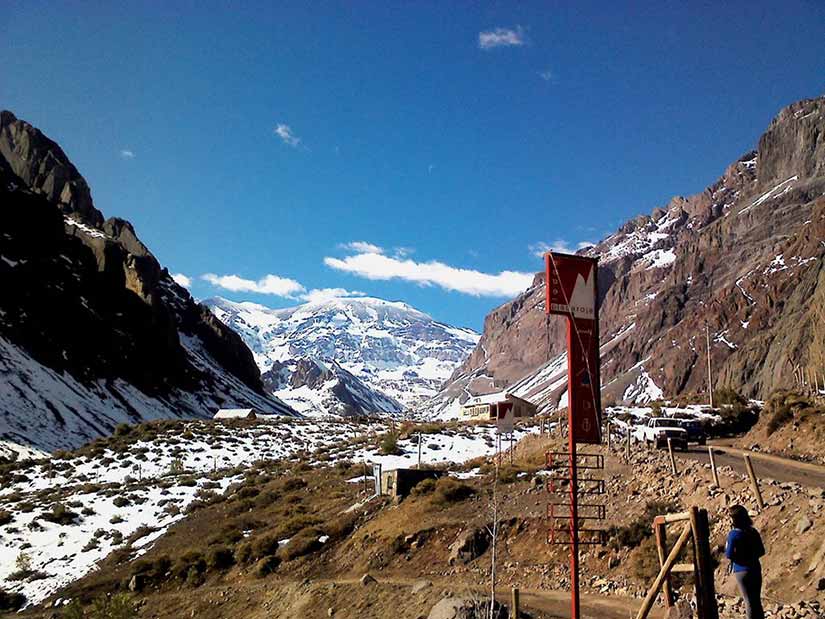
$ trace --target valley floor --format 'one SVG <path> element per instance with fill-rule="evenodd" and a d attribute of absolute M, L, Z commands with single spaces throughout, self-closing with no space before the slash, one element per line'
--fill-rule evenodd
<path fill-rule="evenodd" d="M 488 593 L 491 549 L 484 532 L 492 522 L 493 428 L 452 424 L 399 425 L 394 430 L 395 446 L 387 444 L 387 425 L 274 425 L 240 422 L 225 424 L 172 422 L 138 427 L 26 471 L 7 472 L 0 507 L 11 514 L 11 522 L 0 526 L 4 588 L 24 592 L 36 605 L 23 612 L 22 617 L 62 617 L 67 600 L 89 600 L 118 591 L 130 594 L 140 617 L 167 619 L 182 617 L 426 617 L 434 605 L 448 595 L 483 599 Z M 820 584 L 825 578 L 825 498 L 823 467 L 752 454 L 766 506 L 759 512 L 738 450 L 715 444 L 721 488 L 713 485 L 704 447 L 677 454 L 677 475 L 672 475 L 667 453 L 634 443 L 630 461 L 625 461 L 624 445 L 614 439 L 612 451 L 601 445 L 585 451 L 605 455 L 607 546 L 582 548 L 584 616 L 595 618 L 631 617 L 659 565 L 649 532 L 651 515 L 700 505 L 710 511 L 712 553 L 718 560 L 727 530 L 726 506 L 739 502 L 750 510 L 769 550 L 764 563 L 766 604 L 776 617 L 820 618 L 825 600 Z M 505 454 L 496 487 L 501 527 L 497 543 L 497 590 L 503 603 L 514 585 L 522 591 L 523 606 L 538 617 L 567 617 L 569 576 L 566 547 L 546 544 L 548 527 L 545 452 L 563 450 L 564 438 L 556 433 L 537 435 L 535 426 L 521 429 L 511 465 Z M 450 471 L 448 477 L 423 485 L 400 503 L 364 491 L 364 459 L 380 460 L 387 468 L 415 463 L 419 435 L 425 462 Z M 734 582 L 719 568 L 716 583 L 723 619 L 742 615 Z M 11 575 L 21 554 L 30 556 L 29 574 Z M 62 503 L 75 517 L 55 515 L 55 503 Z M 224 469 L 214 464 L 218 454 L 232 457 Z M 380 446 L 400 449 L 401 455 L 382 455 Z M 88 565 L 83 574 L 69 572 L 72 565 Z M 91 482 L 101 486 L 94 492 L 80 487 Z M 146 523 L 132 519 L 143 512 Z"/>

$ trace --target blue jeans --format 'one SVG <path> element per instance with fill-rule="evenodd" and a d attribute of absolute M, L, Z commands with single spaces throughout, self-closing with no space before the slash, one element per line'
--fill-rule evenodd
<path fill-rule="evenodd" d="M 761 600 L 762 578 L 761 567 L 756 568 L 734 573 L 738 585 L 745 603 L 746 613 L 747 619 L 764 619 L 764 612 Z"/>

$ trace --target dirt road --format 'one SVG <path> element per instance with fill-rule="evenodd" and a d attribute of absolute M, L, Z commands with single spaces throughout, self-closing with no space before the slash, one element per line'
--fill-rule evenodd
<path fill-rule="evenodd" d="M 743 454 L 749 454 L 757 477 L 773 479 L 782 482 L 794 482 L 807 486 L 817 488 L 825 488 L 825 467 L 814 464 L 800 462 L 786 458 L 739 449 L 723 444 L 712 444 L 717 466 L 728 466 L 743 474 L 747 473 L 744 461 Z M 676 456 L 680 458 L 688 458 L 705 463 L 709 463 L 708 447 L 691 446 L 688 452 L 676 452 Z"/>

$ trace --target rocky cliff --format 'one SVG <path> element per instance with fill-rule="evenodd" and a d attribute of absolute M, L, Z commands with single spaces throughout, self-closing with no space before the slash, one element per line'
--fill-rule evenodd
<path fill-rule="evenodd" d="M 242 340 L 176 284 L 137 236 L 130 222 L 115 218 L 105 220 L 93 204 L 88 185 L 57 144 L 7 111 L 0 113 L 0 290 L 0 370 L 5 376 L 0 391 L 0 439 L 46 449 L 72 446 L 110 431 L 116 423 L 171 416 L 206 416 L 222 405 L 249 405 L 273 412 L 292 413 L 282 402 L 265 394 L 257 366 Z"/>
<path fill-rule="evenodd" d="M 810 364 L 823 338 L 823 325 L 815 312 L 825 299 L 825 97 L 794 103 L 781 111 L 758 142 L 757 149 L 742 156 L 703 192 L 689 197 L 675 197 L 665 206 L 629 222 L 584 254 L 600 257 L 602 380 L 607 399 L 644 401 L 662 395 L 707 391 L 705 324 L 709 328 L 715 386 L 731 386 L 753 397 L 766 397 L 774 388 L 792 386 L 794 366 Z M 566 402 L 564 320 L 544 317 L 544 274 L 538 274 L 532 287 L 516 299 L 494 310 L 486 319 L 480 344 L 429 407 L 430 411 L 444 411 L 474 393 L 483 393 L 505 387 L 550 409 Z"/>

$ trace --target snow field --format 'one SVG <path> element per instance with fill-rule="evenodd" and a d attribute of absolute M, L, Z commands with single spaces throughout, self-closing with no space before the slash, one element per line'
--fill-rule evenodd
<path fill-rule="evenodd" d="M 243 467 L 262 460 L 305 458 L 317 465 L 348 461 L 380 464 L 385 471 L 418 463 L 418 436 L 398 440 L 399 455 L 383 455 L 377 446 L 379 436 L 390 429 L 388 422 L 359 424 L 336 420 L 310 419 L 254 423 L 201 421 L 171 422 L 151 440 L 143 439 L 138 431 L 114 438 L 108 446 L 92 444 L 81 451 L 19 464 L 0 492 L 0 510 L 10 513 L 11 521 L 0 525 L 0 588 L 25 594 L 29 604 L 38 602 L 91 571 L 112 551 L 130 545 L 142 555 L 171 525 L 185 517 L 185 511 L 200 498 L 207 498 L 211 493 L 224 494 L 229 486 L 242 478 Z M 495 453 L 495 427 L 459 426 L 421 435 L 421 463 L 458 463 Z M 58 503 L 77 516 L 63 524 L 47 521 L 47 516 Z M 536 429 L 517 428 L 514 438 L 518 440 Z M 24 566 L 30 577 L 10 578 Z"/>

